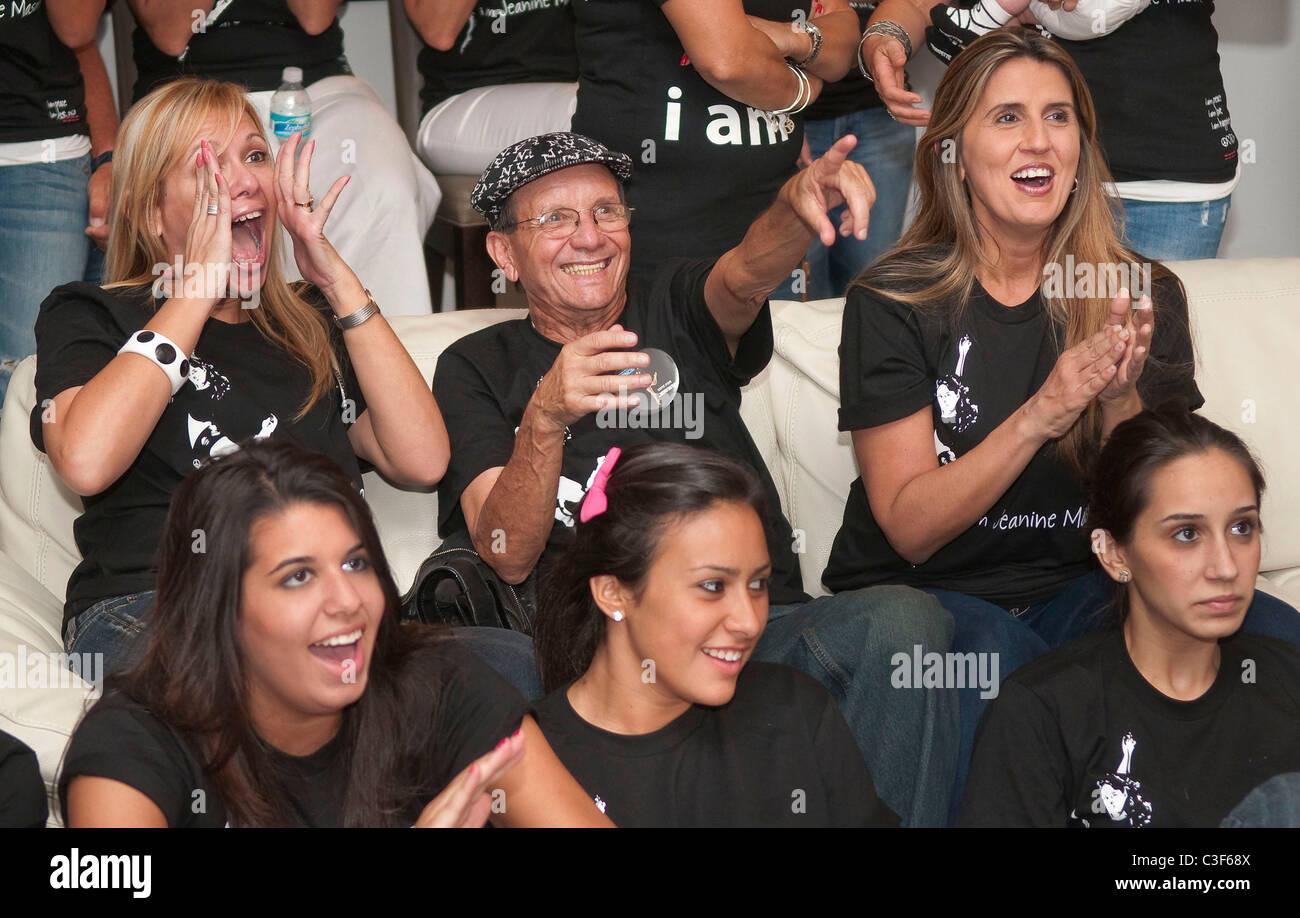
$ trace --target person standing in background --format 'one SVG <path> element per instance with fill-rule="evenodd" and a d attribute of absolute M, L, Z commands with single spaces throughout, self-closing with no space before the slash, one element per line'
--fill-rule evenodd
<path fill-rule="evenodd" d="M 856 66 L 842 80 L 826 86 L 816 101 L 806 110 L 804 126 L 809 161 L 823 155 L 838 138 L 851 133 L 859 139 L 850 157 L 868 170 L 878 195 L 870 213 L 870 233 L 864 241 L 851 237 L 840 237 L 829 248 L 815 240 L 807 255 L 807 273 L 800 286 L 798 269 L 789 282 L 773 294 L 773 299 L 816 300 L 843 296 L 849 284 L 863 269 L 895 244 L 902 233 L 911 184 L 916 140 L 915 128 L 895 120 L 871 83 Z M 860 29 L 864 29 L 877 3 L 850 0 L 850 5 L 858 16 Z"/>
<path fill-rule="evenodd" d="M 495 6 L 470 0 L 405 0 L 405 11 L 425 44 L 417 62 L 424 82 L 421 92 L 422 118 L 416 146 L 421 158 L 437 174 L 480 174 L 501 149 L 530 136 L 568 130 L 576 101 L 577 73 L 573 12 L 567 0 L 533 8 L 524 4 Z"/>
<path fill-rule="evenodd" d="M 636 210 L 631 277 L 649 276 L 669 258 L 680 255 L 712 259 L 737 245 L 795 170 L 803 139 L 801 112 L 819 95 L 824 80 L 838 80 L 848 72 L 858 35 L 857 20 L 845 0 L 811 0 L 811 7 L 789 0 L 721 0 L 706 4 L 683 0 L 579 0 L 575 5 L 580 89 L 571 128 L 631 157 L 637 168 L 626 188 L 627 201 Z"/>
<path fill-rule="evenodd" d="M 0 408 L 16 363 L 36 351 L 34 325 L 41 300 L 58 284 L 84 279 L 97 283 L 102 261 L 89 239 L 102 248 L 107 240 L 106 212 L 117 117 L 105 67 L 95 43 L 95 31 L 105 3 L 50 0 L 46 4 L 0 9 L 0 103 Z"/>
<path fill-rule="evenodd" d="M 137 101 L 159 84 L 186 74 L 244 84 L 250 100 L 267 124 L 271 95 L 281 83 L 284 66 L 301 67 L 312 108 L 310 140 L 316 144 L 311 194 L 318 201 L 342 175 L 351 175 L 349 194 L 341 197 L 330 227 L 331 240 L 341 255 L 365 279 L 388 315 L 428 314 L 432 310 L 422 243 L 434 217 L 441 196 L 436 182 L 412 152 L 401 129 L 371 86 L 354 75 L 343 52 L 343 33 L 335 16 L 341 0 L 146 0 L 130 0 L 138 25 L 132 39 L 138 75 L 132 98 Z"/>

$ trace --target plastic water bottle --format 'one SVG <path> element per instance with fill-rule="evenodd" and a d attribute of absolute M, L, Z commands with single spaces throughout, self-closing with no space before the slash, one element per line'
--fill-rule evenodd
<path fill-rule="evenodd" d="M 310 97 L 302 85 L 303 75 L 301 68 L 291 66 L 283 68 L 282 83 L 272 97 L 270 104 L 270 126 L 275 137 L 282 143 L 287 140 L 295 133 L 301 131 L 304 143 L 310 134 L 312 109 Z"/>

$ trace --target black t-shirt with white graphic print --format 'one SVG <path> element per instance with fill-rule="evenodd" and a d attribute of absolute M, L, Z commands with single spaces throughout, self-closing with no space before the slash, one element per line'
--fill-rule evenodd
<path fill-rule="evenodd" d="M 138 75 L 132 94 L 136 102 L 153 88 L 182 76 L 199 76 L 242 84 L 250 91 L 276 90 L 280 85 L 284 66 L 301 67 L 305 86 L 326 77 L 352 73 L 343 52 L 343 34 L 337 18 L 322 32 L 314 36 L 304 30 L 285 0 L 217 0 L 203 28 L 194 31 L 182 58 L 166 54 L 155 46 L 142 25 L 137 25 L 132 37 L 134 60 Z"/>
<path fill-rule="evenodd" d="M 803 138 L 802 114 L 791 116 L 792 130 L 781 119 L 747 107 L 709 85 L 690 63 L 678 36 L 659 7 L 662 0 L 574 0 L 580 84 L 571 128 L 632 157 L 635 169 L 626 189 L 628 201 L 637 209 L 633 219 L 632 272 L 647 275 L 666 259 L 676 256 L 717 257 L 740 242 L 750 224 L 773 202 L 782 183 L 794 173 Z M 744 0 L 746 14 L 791 23 L 791 11 L 808 7 L 789 0 Z"/>
<path fill-rule="evenodd" d="M 76 55 L 60 42 L 49 21 L 45 8 L 41 4 L 28 2 L 0 5 L 0 143 L 35 141 L 88 133 L 83 82 Z"/>
<path fill-rule="evenodd" d="M 665 440 L 713 449 L 749 464 L 762 478 L 769 508 L 764 522 L 773 568 L 768 595 L 773 603 L 805 602 L 790 526 L 782 514 L 778 494 L 760 454 L 740 416 L 741 388 L 770 361 L 773 345 L 770 313 L 766 304 L 732 356 L 723 335 L 704 300 L 704 284 L 714 264 L 708 260 L 666 264 L 654 277 L 629 284 L 627 304 L 617 323 L 638 335 L 638 348 L 657 347 L 672 356 L 680 371 L 678 394 L 668 406 L 653 415 L 591 413 L 570 426 L 564 449 L 553 527 L 539 565 L 539 577 L 570 541 L 578 509 L 600 461 L 611 448 Z M 438 487 L 440 533 L 444 538 L 467 530 L 459 499 L 465 490 L 483 471 L 507 465 L 513 453 L 515 435 L 534 390 L 560 354 L 561 345 L 541 336 L 527 318 L 495 324 L 458 340 L 440 355 L 432 385 L 446 423 L 451 445 L 451 462 Z"/>
<path fill-rule="evenodd" d="M 361 489 L 361 471 L 347 435 L 349 425 L 367 409 L 340 335 L 331 321 L 329 325 L 347 396 L 354 403 L 346 407 L 336 384 L 299 422 L 294 420 L 312 384 L 309 371 L 264 336 L 251 321 L 231 325 L 210 317 L 201 332 L 192 359 L 189 379 L 169 402 L 140 453 L 122 477 L 98 495 L 83 498 L 85 511 L 74 524 L 74 536 L 83 558 L 68 582 L 64 622 L 99 600 L 154 589 L 156 553 L 173 492 L 183 478 L 208 459 L 234 451 L 243 438 L 281 437 L 335 460 Z M 42 304 L 36 324 L 38 363 L 36 378 L 37 400 L 29 420 L 33 443 L 43 451 L 43 404 L 65 390 L 85 384 L 107 366 L 130 336 L 153 318 L 156 303 L 148 286 L 110 290 L 80 282 L 57 287 Z M 302 295 L 321 311 L 330 309 L 316 288 L 302 286 Z"/>
<path fill-rule="evenodd" d="M 424 80 L 421 96 L 422 112 L 427 112 L 450 96 L 483 86 L 543 82 L 574 82 L 577 78 L 577 56 L 575 47 L 573 14 L 568 0 L 513 0 L 495 5 L 488 0 L 479 0 L 450 50 L 441 51 L 426 44 L 418 55 L 418 68 Z"/>
<path fill-rule="evenodd" d="M 934 449 L 943 465 L 971 451 L 1036 393 L 1056 365 L 1064 335 L 1047 314 L 1040 292 L 1011 309 L 992 299 L 977 282 L 959 326 L 854 286 L 847 295 L 840 349 L 840 430 L 853 431 L 891 423 L 931 406 L 935 435 Z M 1047 443 L 977 522 L 917 566 L 896 554 L 872 514 L 861 476 L 853 482 L 823 581 L 834 592 L 887 582 L 957 591 L 1011 608 L 1045 600 L 1094 565 L 1087 534 L 1082 486 L 1060 458 L 1054 443 Z M 1193 410 L 1204 403 L 1193 377 L 1194 364 L 1185 298 L 1175 277 L 1152 283 L 1156 313 L 1152 352 L 1137 385 L 1144 404 L 1153 407 L 1172 397 L 1184 397 Z"/>
<path fill-rule="evenodd" d="M 1088 82 L 1097 109 L 1099 137 L 1116 181 L 1159 179 L 1198 183 L 1217 183 L 1232 180 L 1238 164 L 1238 145 L 1229 114 L 1218 52 L 1218 35 L 1212 23 L 1214 0 L 1153 0 L 1149 7 L 1108 35 L 1088 41 L 1058 40 L 1074 59 Z"/>
<path fill-rule="evenodd" d="M 589 724 L 574 711 L 567 698 L 567 685 L 534 705 L 533 711 L 556 756 L 618 827 L 898 827 L 898 818 L 879 798 L 853 736 L 829 693 L 810 677 L 788 666 L 750 661 L 738 677 L 733 700 L 719 707 L 694 706 L 660 730 L 644 735 L 617 735 Z"/>
<path fill-rule="evenodd" d="M 45 787 L 35 752 L 10 734 L 0 731 L 0 828 L 38 828 L 46 826 L 48 807 Z"/>
<path fill-rule="evenodd" d="M 169 827 L 220 828 L 227 824 L 228 813 L 207 772 L 195 744 L 125 695 L 111 691 L 85 715 L 72 735 L 59 781 L 60 803 L 66 814 L 68 783 L 80 774 L 117 780 L 145 794 L 162 811 Z M 431 697 L 410 697 L 402 722 L 405 728 L 425 734 L 424 753 L 417 759 L 424 769 L 420 785 L 423 791 L 389 821 L 390 828 L 410 826 L 422 810 L 458 773 L 520 727 L 528 705 L 515 689 L 455 640 L 448 638 L 413 654 L 407 665 L 438 673 L 441 686 Z M 268 746 L 268 764 L 281 783 L 294 817 L 292 825 L 304 827 L 341 827 L 350 771 L 341 732 L 310 756 L 291 756 Z"/>
<path fill-rule="evenodd" d="M 1121 629 L 1114 628 L 1077 639 L 1015 672 L 1003 685 L 979 724 L 959 824 L 969 826 L 1216 827 L 1250 791 L 1275 775 L 1300 770 L 1300 648 L 1273 638 L 1241 633 L 1220 642 L 1221 661 L 1216 681 L 1199 699 L 1183 702 L 1165 696 L 1148 683 L 1130 660 Z"/>

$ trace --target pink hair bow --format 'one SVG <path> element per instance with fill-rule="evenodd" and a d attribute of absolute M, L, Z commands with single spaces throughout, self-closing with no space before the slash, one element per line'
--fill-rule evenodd
<path fill-rule="evenodd" d="M 621 452 L 620 447 L 613 447 L 607 453 L 604 461 L 596 472 L 592 484 L 588 490 L 581 507 L 579 516 L 580 522 L 585 523 L 605 512 L 608 505 L 607 497 L 605 490 L 606 483 Z"/>

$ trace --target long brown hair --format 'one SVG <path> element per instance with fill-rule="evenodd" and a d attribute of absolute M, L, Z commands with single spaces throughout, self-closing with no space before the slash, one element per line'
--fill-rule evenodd
<path fill-rule="evenodd" d="M 1118 228 L 1120 210 L 1104 189 L 1113 181 L 1097 139 L 1097 115 L 1086 81 L 1069 54 L 1054 42 L 1029 29 L 1003 28 L 979 38 L 954 58 L 938 85 L 929 124 L 916 149 L 914 170 L 921 197 L 918 216 L 896 245 L 851 285 L 941 316 L 956 324 L 972 294 L 977 270 L 988 263 L 968 190 L 955 165 L 960 159 L 962 136 L 995 72 L 1010 61 L 1025 59 L 1057 66 L 1071 86 L 1080 138 L 1077 186 L 1043 241 L 1042 264 L 1065 265 L 1067 252 L 1079 265 L 1137 265 L 1142 257 L 1121 243 Z M 1109 315 L 1108 297 L 1075 297 L 1072 283 L 1066 283 L 1062 296 L 1045 289 L 1042 298 L 1055 327 L 1065 330 L 1061 350 L 1071 348 L 1102 329 Z M 1081 476 L 1101 440 L 1101 417 L 1095 400 L 1058 444 L 1063 460 Z M 1150 279 L 1178 278 L 1157 262 L 1151 266 Z"/>
<path fill-rule="evenodd" d="M 187 77 L 165 84 L 138 101 L 122 121 L 115 148 L 110 195 L 110 232 L 104 272 L 105 288 L 152 284 L 157 278 L 156 265 L 169 263 L 174 257 L 154 229 L 166 176 L 180 162 L 205 123 L 214 118 L 228 125 L 226 136 L 232 137 L 241 119 L 247 117 L 262 131 L 261 119 L 237 84 Z M 325 316 L 301 298 L 284 278 L 277 222 L 267 224 L 264 234 L 267 253 L 259 308 L 250 310 L 252 322 L 265 337 L 311 371 L 312 388 L 298 414 L 299 420 L 332 388 L 336 366 Z"/>
<path fill-rule="evenodd" d="M 342 818 L 345 826 L 407 825 L 425 804 L 429 732 L 439 700 L 440 676 L 416 655 L 423 648 L 446 639 L 449 631 L 400 622 L 400 600 L 368 507 L 346 474 L 327 458 L 279 439 L 245 441 L 241 448 L 186 477 L 176 489 L 162 537 L 156 599 L 143 635 L 144 655 L 128 672 L 108 679 L 108 691 L 121 694 L 181 734 L 200 753 L 203 768 L 234 826 L 279 826 L 295 822 L 270 747 L 257 735 L 249 715 L 245 654 L 239 638 L 243 574 L 252 562 L 249 534 L 256 521 L 300 503 L 339 507 L 354 528 L 379 579 L 385 600 L 363 696 L 344 710 L 340 731 L 348 778 Z M 194 531 L 205 533 L 204 552 L 194 551 Z"/>

